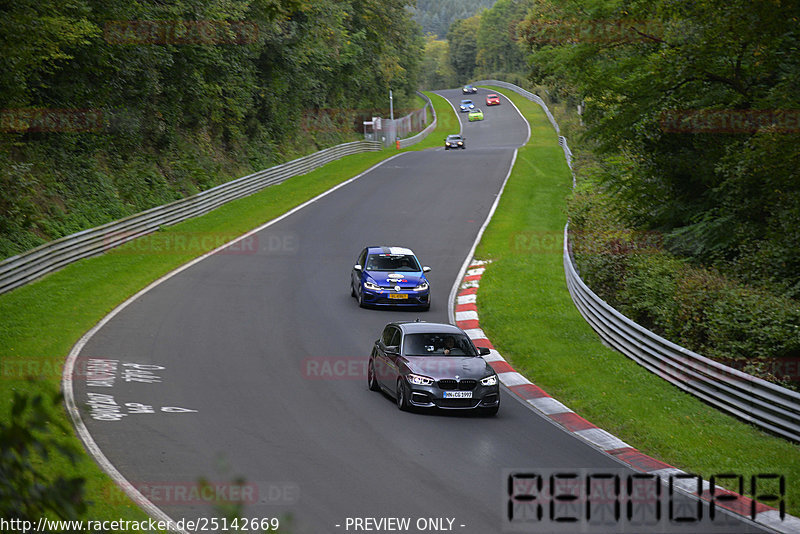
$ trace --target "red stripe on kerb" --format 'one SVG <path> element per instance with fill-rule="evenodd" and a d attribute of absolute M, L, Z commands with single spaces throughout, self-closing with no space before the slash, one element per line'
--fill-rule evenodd
<path fill-rule="evenodd" d="M 597 427 L 585 419 L 572 412 L 568 412 L 566 413 L 554 414 L 550 415 L 550 418 L 563 425 L 568 430 L 573 432 Z"/>
<path fill-rule="evenodd" d="M 549 396 L 544 390 L 539 387 L 532 384 L 522 384 L 524 385 L 512 386 L 508 388 L 520 397 L 526 400 L 529 399 L 540 398 Z"/>
<path fill-rule="evenodd" d="M 484 338 L 480 338 L 478 339 L 474 339 L 472 340 L 473 344 L 477 347 L 483 347 L 488 348 L 494 350 L 494 347 L 488 339 Z"/>
<path fill-rule="evenodd" d="M 510 372 L 514 372 L 514 370 L 508 362 L 502 361 L 495 361 L 493 362 L 489 362 L 489 365 L 498 373 Z"/>
<path fill-rule="evenodd" d="M 645 472 L 650 472 L 662 469 L 671 468 L 672 466 L 646 455 L 635 449 L 631 450 L 631 451 L 618 454 L 616 456 L 636 469 Z"/>
<path fill-rule="evenodd" d="M 470 319 L 472 320 L 458 321 L 456 322 L 457 326 L 462 329 L 466 330 L 471 329 L 475 329 L 479 328 L 479 321 L 474 319 Z"/>

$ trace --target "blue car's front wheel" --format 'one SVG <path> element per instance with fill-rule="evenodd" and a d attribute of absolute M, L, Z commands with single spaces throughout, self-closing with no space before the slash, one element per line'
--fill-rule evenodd
<path fill-rule="evenodd" d="M 367 306 L 364 300 L 363 292 L 363 288 L 360 292 L 359 290 L 357 297 L 359 306 L 362 308 L 366 308 Z"/>

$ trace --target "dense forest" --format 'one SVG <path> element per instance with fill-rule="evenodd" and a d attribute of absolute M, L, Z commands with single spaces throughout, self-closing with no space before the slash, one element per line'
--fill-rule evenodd
<path fill-rule="evenodd" d="M 472 80 L 494 78 L 524 84 L 527 70 L 527 48 L 517 29 L 533 4 L 532 0 L 498 0 L 488 9 L 484 9 L 465 18 L 454 20 L 450 25 L 443 39 L 430 35 L 426 35 L 425 54 L 420 75 L 421 82 L 426 88 L 437 89 L 459 86 Z"/>
<path fill-rule="evenodd" d="M 423 42 L 420 29 L 411 19 L 412 0 L 213 0 L 208 2 L 178 1 L 166 3 L 74 0 L 21 0 L 0 5 L 0 195 L 0 258 L 10 256 L 48 240 L 152 207 L 323 147 L 356 138 L 359 115 L 370 116 L 388 106 L 388 91 L 393 90 L 397 109 L 408 105 L 415 90 Z"/>
<path fill-rule="evenodd" d="M 768 3 L 737 1 L 611 3 L 594 0 L 537 0 L 518 30 L 530 48 L 530 84 L 547 87 L 552 97 L 583 103 L 582 126 L 571 140 L 578 153 L 579 188 L 570 204 L 580 271 L 592 288 L 630 317 L 678 343 L 771 380 L 800 385 L 795 366 L 800 353 L 800 125 L 797 111 L 800 107 L 800 4 L 781 0 Z"/>
<path fill-rule="evenodd" d="M 430 87 L 452 87 L 479 79 L 495 78 L 510 81 L 542 95 L 557 114 L 576 157 L 577 189 L 568 201 L 574 249 L 581 275 L 593 290 L 632 319 L 679 344 L 762 377 L 800 389 L 796 363 L 800 356 L 800 110 L 800 4 L 780 0 L 769 4 L 734 1 L 620 3 L 595 0 L 498 0 L 491 8 L 451 23 L 445 41 L 428 35 L 421 79 Z"/>
<path fill-rule="evenodd" d="M 425 34 L 432 34 L 439 39 L 444 39 L 453 21 L 469 18 L 483 9 L 491 7 L 497 0 L 417 0 L 414 12 L 414 20 L 419 23 Z"/>
<path fill-rule="evenodd" d="M 695 4 L 660 1 L 620 9 L 601 1 L 550 2 L 540 0 L 522 29 L 533 48 L 534 80 L 585 100 L 586 139 L 591 139 L 605 187 L 617 192 L 626 203 L 625 218 L 630 225 L 662 233 L 671 251 L 715 265 L 754 283 L 764 281 L 793 297 L 800 297 L 800 164 L 799 126 L 796 110 L 800 108 L 800 28 L 797 24 L 800 8 L 796 2 L 751 3 L 714 0 Z M 569 20 L 571 13 L 585 14 L 561 34 L 541 20 Z"/>

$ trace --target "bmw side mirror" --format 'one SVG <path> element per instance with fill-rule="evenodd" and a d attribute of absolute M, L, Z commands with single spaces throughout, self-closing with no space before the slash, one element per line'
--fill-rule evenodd
<path fill-rule="evenodd" d="M 426 273 L 431 271 L 431 268 L 428 266 L 423 266 L 422 272 Z"/>
<path fill-rule="evenodd" d="M 489 349 L 485 347 L 479 347 L 478 350 L 480 356 L 486 356 L 490 354 L 490 349 Z"/>
<path fill-rule="evenodd" d="M 362 266 L 359 264 L 355 264 L 353 268 L 357 271 L 362 271 Z"/>

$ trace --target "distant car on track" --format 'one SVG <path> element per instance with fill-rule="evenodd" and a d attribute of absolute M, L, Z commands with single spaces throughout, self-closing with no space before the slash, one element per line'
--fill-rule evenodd
<path fill-rule="evenodd" d="M 412 251 L 408 248 L 383 246 L 369 246 L 361 251 L 352 270 L 350 283 L 351 295 L 357 299 L 361 307 L 373 306 L 378 307 L 416 307 L 426 310 L 430 309 L 430 286 L 425 274 L 430 271 L 430 267 L 422 266 Z"/>
<path fill-rule="evenodd" d="M 486 105 L 489 106 L 496 105 L 500 105 L 500 99 L 498 95 L 493 93 L 486 96 Z"/>
<path fill-rule="evenodd" d="M 460 112 L 467 112 L 474 108 L 475 106 L 472 100 L 466 99 L 460 101 L 459 108 Z"/>
<path fill-rule="evenodd" d="M 489 348 L 476 348 L 464 331 L 450 324 L 417 322 L 392 322 L 385 326 L 379 339 L 375 341 L 368 362 L 368 385 L 370 390 L 383 391 L 396 399 L 397 406 L 402 410 L 410 410 L 416 408 L 436 408 L 450 410 L 476 410 L 487 415 L 494 415 L 498 412 L 500 403 L 499 381 L 496 371 L 481 357 L 489 354 Z"/>
<path fill-rule="evenodd" d="M 474 94 L 478 92 L 477 88 L 470 84 L 468 84 L 462 87 L 462 93 L 465 94 Z"/>
<path fill-rule="evenodd" d="M 481 109 L 480 108 L 476 108 L 472 110 L 471 110 L 468 115 L 468 121 L 470 122 L 477 121 L 481 121 L 484 119 L 484 115 Z"/>
<path fill-rule="evenodd" d="M 465 149 L 465 139 L 461 135 L 454 134 L 448 135 L 445 141 L 445 150 L 454 149 Z"/>

